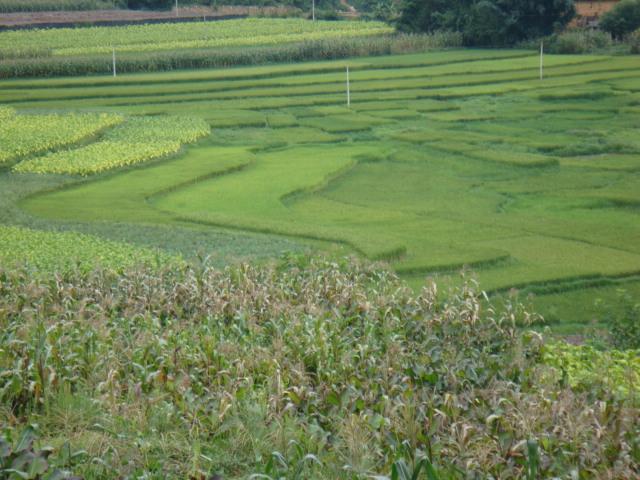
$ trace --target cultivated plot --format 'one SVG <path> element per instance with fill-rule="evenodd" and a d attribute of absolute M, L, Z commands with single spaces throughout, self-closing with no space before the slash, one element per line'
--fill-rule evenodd
<path fill-rule="evenodd" d="M 209 136 L 180 154 L 66 189 L 29 198 L 22 206 L 33 215 L 51 220 L 206 226 L 287 236 L 302 241 L 330 242 L 374 259 L 383 259 L 416 284 L 431 274 L 448 275 L 467 264 L 477 271 L 482 287 L 491 291 L 524 288 L 540 293 L 571 291 L 635 279 L 640 271 L 640 224 L 638 220 L 640 159 L 637 59 L 628 57 L 548 56 L 545 80 L 538 80 L 538 58 L 525 51 L 456 51 L 297 65 L 100 78 L 6 81 L 1 100 L 17 110 L 94 111 L 129 117 L 123 125 L 99 136 L 102 143 L 137 116 L 188 116 L 212 128 Z M 27 160 L 52 172 L 68 152 L 56 151 Z M 346 107 L 345 65 L 351 66 L 351 107 Z"/>

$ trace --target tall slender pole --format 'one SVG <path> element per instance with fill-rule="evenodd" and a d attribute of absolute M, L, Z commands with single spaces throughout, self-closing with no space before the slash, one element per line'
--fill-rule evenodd
<path fill-rule="evenodd" d="M 178 0 L 175 0 L 175 16 L 177 17 L 179 16 L 178 9 Z"/>
<path fill-rule="evenodd" d="M 315 11 L 315 0 L 312 0 L 312 19 L 315 23 L 316 18 Z"/>
<path fill-rule="evenodd" d="M 115 47 L 112 47 L 112 61 L 113 77 L 115 77 L 117 76 L 116 65 L 116 58 Z"/>
<path fill-rule="evenodd" d="M 347 93 L 347 104 L 348 108 L 350 108 L 351 102 L 350 87 L 350 83 L 349 66 L 347 66 L 346 69 L 346 73 Z"/>
<path fill-rule="evenodd" d="M 545 42 L 541 41 L 540 50 L 540 80 L 543 80 L 544 72 L 543 74 L 544 62 L 543 60 L 544 56 L 544 43 Z"/>

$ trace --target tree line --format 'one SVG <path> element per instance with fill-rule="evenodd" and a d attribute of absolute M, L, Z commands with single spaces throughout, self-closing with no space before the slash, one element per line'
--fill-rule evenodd
<path fill-rule="evenodd" d="M 366 16 L 395 23 L 400 32 L 457 32 L 462 35 L 463 43 L 468 46 L 509 46 L 525 40 L 544 37 L 563 30 L 574 17 L 576 13 L 574 0 L 361 0 L 348 0 L 349 4 L 354 6 Z M 640 0 L 622 0 L 613 10 L 602 17 L 601 28 L 616 38 L 623 38 L 640 28 Z M 178 0 L 183 4 L 201 4 L 213 6 L 229 4 L 267 6 L 284 6 L 295 7 L 305 11 L 309 10 L 312 0 Z M 143 8 L 154 9 L 171 8 L 176 0 L 118 0 L 130 8 Z M 315 0 L 317 12 L 329 12 L 340 8 L 340 0 Z"/>

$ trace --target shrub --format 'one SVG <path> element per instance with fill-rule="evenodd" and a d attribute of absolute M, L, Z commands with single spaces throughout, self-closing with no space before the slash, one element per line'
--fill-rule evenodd
<path fill-rule="evenodd" d="M 572 0 L 540 0 L 533 2 L 526 0 L 406 0 L 399 21 L 399 29 L 407 31 L 415 31 L 432 32 L 440 30 L 454 30 L 464 34 L 465 44 L 472 46 L 485 45 L 503 45 L 550 34 L 567 24 L 575 14 L 575 8 Z"/>
<path fill-rule="evenodd" d="M 623 0 L 610 11 L 603 16 L 600 22 L 601 28 L 610 33 L 616 38 L 622 38 L 640 27 L 640 0 Z"/>
<path fill-rule="evenodd" d="M 630 295 L 625 290 L 620 290 L 618 298 L 618 303 L 621 308 L 616 309 L 616 313 L 605 312 L 605 320 L 610 330 L 612 344 L 617 348 L 622 349 L 640 349 L 640 304 Z"/>
<path fill-rule="evenodd" d="M 592 52 L 596 50 L 606 48 L 611 46 L 613 41 L 611 35 L 606 32 L 595 30 L 572 30 L 560 34 L 554 35 L 550 38 L 547 44 L 547 49 L 550 53 L 565 54 L 578 54 Z"/>
<path fill-rule="evenodd" d="M 135 9 L 144 9 L 157 10 L 170 9 L 174 3 L 173 0 L 128 0 L 127 3 L 128 8 Z"/>
<path fill-rule="evenodd" d="M 640 28 L 630 35 L 629 40 L 630 47 L 632 55 L 633 54 L 640 54 Z"/>

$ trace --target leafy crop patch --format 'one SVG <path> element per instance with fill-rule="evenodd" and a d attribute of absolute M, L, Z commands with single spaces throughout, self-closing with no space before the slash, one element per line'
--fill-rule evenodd
<path fill-rule="evenodd" d="M 77 149 L 53 153 L 40 157 L 23 161 L 14 167 L 14 172 L 46 174 L 45 173 L 88 175 L 116 168 L 144 162 L 177 153 L 183 144 L 193 142 L 210 133 L 209 127 L 204 121 L 194 118 L 170 116 L 164 117 L 158 116 L 150 117 L 133 117 L 117 128 L 111 131 L 100 141 Z"/>
<path fill-rule="evenodd" d="M 13 109 L 3 108 L 0 111 L 0 164 L 7 163 L 26 156 L 39 154 L 77 143 L 123 121 L 123 117 L 116 114 L 56 114 L 34 115 L 17 115 Z"/>
<path fill-rule="evenodd" d="M 36 275 L 56 272 L 67 273 L 75 270 L 85 273 L 99 267 L 121 271 L 128 268 L 142 265 L 159 266 L 182 262 L 179 258 L 159 251 L 132 246 L 124 243 L 102 240 L 91 236 L 69 232 L 48 232 L 18 227 L 0 226 L 0 263 L 5 268 L 17 267 L 26 264 Z"/>

